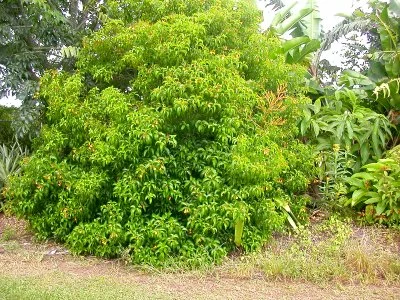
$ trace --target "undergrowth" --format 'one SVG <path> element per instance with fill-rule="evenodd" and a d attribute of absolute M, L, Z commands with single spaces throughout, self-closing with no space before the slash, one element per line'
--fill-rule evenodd
<path fill-rule="evenodd" d="M 364 283 L 395 282 L 400 279 L 400 257 L 398 253 L 398 232 L 376 227 L 356 227 L 348 220 L 343 220 L 333 215 L 328 219 L 318 224 L 306 226 L 299 229 L 297 233 L 277 237 L 261 252 L 231 260 L 221 268 L 220 272 L 241 277 L 260 277 L 270 280 L 300 281 L 320 283 L 329 282 L 352 283 Z"/>

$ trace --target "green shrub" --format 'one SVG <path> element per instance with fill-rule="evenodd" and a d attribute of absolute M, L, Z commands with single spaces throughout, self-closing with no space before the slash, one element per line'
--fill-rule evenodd
<path fill-rule="evenodd" d="M 317 160 L 320 166 L 319 171 L 319 178 L 321 195 L 324 201 L 333 208 L 335 206 L 340 206 L 348 192 L 345 179 L 352 175 L 354 171 L 353 167 L 355 162 L 355 156 L 351 154 L 345 149 L 340 149 L 340 144 L 334 144 L 332 150 L 320 151 Z"/>
<path fill-rule="evenodd" d="M 377 222 L 394 226 L 398 226 L 400 222 L 400 174 L 399 145 L 387 153 L 387 158 L 378 160 L 377 162 L 368 164 L 363 167 L 363 171 L 355 174 L 346 181 L 350 184 L 350 191 L 352 191 L 352 198 L 345 204 L 364 210 L 362 215 L 366 221 L 372 223 Z"/>
<path fill-rule="evenodd" d="M 323 151 L 332 150 L 334 144 L 339 145 L 341 149 L 345 149 L 350 154 L 354 156 L 355 162 L 353 168 L 357 171 L 366 163 L 380 159 L 392 137 L 392 131 L 395 132 L 396 128 L 392 125 L 387 117 L 363 106 L 356 92 L 345 88 L 342 90 L 337 90 L 333 96 L 326 96 L 324 100 L 319 99 L 313 104 L 306 105 L 303 110 L 304 116 L 300 125 L 302 134 L 307 134 L 313 141 L 316 145 L 317 150 Z"/>
<path fill-rule="evenodd" d="M 12 180 L 8 194 L 13 211 L 26 217 L 40 238 L 54 238 L 68 244 L 72 251 L 108 257 L 129 256 L 134 263 L 164 264 L 171 260 L 180 259 L 191 265 L 218 261 L 236 246 L 248 251 L 259 248 L 276 230 L 282 230 L 287 219 L 295 226 L 296 218 L 304 218 L 305 191 L 314 171 L 312 149 L 297 140 L 298 131 L 296 123 L 300 115 L 299 104 L 307 101 L 301 96 L 304 67 L 286 64 L 279 41 L 266 38 L 258 32 L 259 14 L 251 1 L 201 1 L 208 9 L 201 7 L 189 15 L 173 14 L 146 20 L 127 26 L 121 21 L 111 20 L 102 29 L 85 40 L 77 62 L 79 71 L 74 74 L 50 72 L 42 78 L 40 96 L 48 105 L 45 125 L 36 144 L 36 152 L 23 164 L 23 175 Z M 174 1 L 184 6 L 198 1 Z M 144 1 L 143 9 L 150 4 L 160 1 Z"/>
<path fill-rule="evenodd" d="M 331 88 L 325 88 L 325 96 L 303 106 L 303 116 L 299 125 L 301 132 L 310 143 L 315 145 L 320 169 L 319 176 L 319 186 L 318 193 L 322 201 L 315 203 L 319 205 L 328 205 L 332 208 L 342 206 L 348 192 L 346 184 L 346 179 L 360 170 L 363 165 L 381 158 L 396 129 L 387 117 L 363 106 L 362 99 L 359 91 L 342 88 L 333 93 Z"/>

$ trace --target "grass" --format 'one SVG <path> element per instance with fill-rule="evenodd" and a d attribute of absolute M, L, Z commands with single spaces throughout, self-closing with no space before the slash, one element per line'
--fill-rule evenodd
<path fill-rule="evenodd" d="M 295 235 L 282 237 L 275 239 L 261 252 L 243 257 L 239 260 L 229 262 L 221 268 L 223 273 L 229 273 L 235 276 L 253 277 L 255 276 L 262 277 L 268 280 L 280 280 L 320 283 L 336 282 L 341 283 L 363 283 L 367 284 L 374 283 L 400 283 L 400 259 L 398 245 L 394 239 L 398 234 L 381 229 L 375 228 L 353 228 L 350 221 L 344 221 L 332 216 L 329 220 L 311 227 L 305 227 L 299 230 Z"/>
<path fill-rule="evenodd" d="M 6 242 L 15 239 L 17 236 L 17 234 L 15 230 L 12 226 L 6 226 L 3 230 L 0 236 L 0 242 Z"/>
<path fill-rule="evenodd" d="M 129 284 L 125 285 L 104 277 L 80 279 L 71 277 L 61 273 L 54 273 L 46 276 L 30 277 L 23 278 L 0 275 L 0 281 L 1 299 L 8 300 L 19 300 L 30 299 L 53 300 L 94 299 L 170 299 L 169 295 L 157 294 L 152 291 L 147 291 L 140 287 Z"/>

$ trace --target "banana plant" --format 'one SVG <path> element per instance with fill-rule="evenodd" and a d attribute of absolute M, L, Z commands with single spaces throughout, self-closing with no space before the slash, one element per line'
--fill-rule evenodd
<path fill-rule="evenodd" d="M 298 4 L 296 1 L 277 10 L 268 30 L 266 31 L 268 35 L 274 35 L 280 37 L 283 41 L 283 50 L 286 56 L 286 61 L 289 63 L 302 63 L 309 64 L 312 53 L 319 49 L 320 45 L 321 28 L 320 23 L 321 20 L 316 0 L 308 0 L 305 6 L 296 12 L 292 11 Z"/>
<path fill-rule="evenodd" d="M 369 75 L 374 75 L 380 72 L 381 74 L 378 86 L 374 91 L 377 100 L 384 108 L 387 111 L 393 110 L 400 111 L 400 100 L 398 80 L 400 76 L 400 53 L 399 49 L 400 41 L 400 0 L 392 0 L 387 4 L 376 4 L 376 10 L 372 17 L 376 24 L 380 40 L 381 50 L 374 53 L 370 56 L 376 63 L 370 66 Z M 383 89 L 384 93 L 380 93 Z"/>
<path fill-rule="evenodd" d="M 400 53 L 399 49 L 400 43 L 400 0 L 391 0 L 386 2 L 378 1 L 371 1 L 372 13 L 364 13 L 358 12 L 357 19 L 367 25 L 367 30 L 374 30 L 378 40 L 378 49 L 369 54 L 369 68 L 367 74 L 361 74 L 353 71 L 342 76 L 343 81 L 338 83 L 351 88 L 355 86 L 362 89 L 368 94 L 370 106 L 381 113 L 388 115 L 395 112 L 400 112 L 400 96 L 399 92 L 400 72 Z"/>

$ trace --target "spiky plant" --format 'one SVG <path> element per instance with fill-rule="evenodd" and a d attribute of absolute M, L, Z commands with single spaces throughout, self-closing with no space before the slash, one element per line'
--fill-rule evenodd
<path fill-rule="evenodd" d="M 8 146 L 4 144 L 0 145 L 0 189 L 8 185 L 8 179 L 11 174 L 16 174 L 20 171 L 20 167 L 19 163 L 22 158 L 28 155 L 28 149 L 20 146 L 20 144 L 16 141 L 12 146 Z"/>

